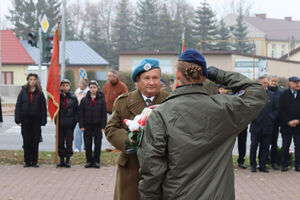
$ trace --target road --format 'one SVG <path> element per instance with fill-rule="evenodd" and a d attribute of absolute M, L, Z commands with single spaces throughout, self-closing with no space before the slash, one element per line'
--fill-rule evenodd
<path fill-rule="evenodd" d="M 15 124 L 13 116 L 4 116 L 3 121 L 4 121 L 3 125 L 0 129 L 0 149 L 3 150 L 22 150 L 22 142 L 23 144 L 21 133 L 21 128 L 17 125 Z M 48 124 L 44 127 L 42 127 L 42 131 L 43 141 L 44 142 L 40 143 L 39 150 L 42 151 L 55 151 L 55 126 L 53 122 L 52 123 L 50 119 L 48 119 Z M 106 149 L 109 145 L 108 141 L 106 140 L 105 136 L 103 136 L 102 145 L 102 149 Z"/>
<path fill-rule="evenodd" d="M 21 150 L 22 145 L 21 128 L 15 124 L 13 116 L 4 116 L 4 122 L 2 128 L 0 128 L 0 149 L 5 150 Z M 48 118 L 48 122 L 46 126 L 42 128 L 43 141 L 40 145 L 39 150 L 42 151 L 55 151 L 55 127 L 54 123 L 49 120 Z M 108 148 L 106 147 L 110 147 L 109 142 L 107 141 L 105 136 L 103 136 L 102 145 L 102 150 Z M 250 140 L 250 134 L 248 131 L 247 140 L 247 155 L 249 155 L 251 141 Z M 237 144 L 236 142 L 233 152 L 234 155 L 238 155 Z M 281 146 L 282 142 L 281 135 L 278 140 L 278 145 Z M 294 146 L 292 142 L 291 148 L 294 149 Z"/>

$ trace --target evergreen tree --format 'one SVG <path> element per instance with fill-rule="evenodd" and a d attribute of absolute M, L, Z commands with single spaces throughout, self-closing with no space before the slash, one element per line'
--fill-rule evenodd
<path fill-rule="evenodd" d="M 66 13 L 66 40 L 76 40 L 78 39 L 76 33 L 74 25 L 70 15 L 67 11 Z"/>
<path fill-rule="evenodd" d="M 158 38 L 159 44 L 157 44 L 159 50 L 166 51 L 173 51 L 178 49 L 180 42 L 180 37 L 177 31 L 178 30 L 176 24 L 171 18 L 169 14 L 165 3 L 163 6 L 163 7 L 162 11 L 159 17 L 159 29 L 157 30 L 158 34 Z"/>
<path fill-rule="evenodd" d="M 113 45 L 115 48 L 117 52 L 124 51 L 128 51 L 133 50 L 134 46 L 134 38 L 133 23 L 132 25 L 133 19 L 132 12 L 129 6 L 129 0 L 120 0 L 119 4 L 117 7 L 117 15 L 112 28 L 113 28 Z"/>
<path fill-rule="evenodd" d="M 221 19 L 219 25 L 218 30 L 218 34 L 216 38 L 218 40 L 229 40 L 231 36 L 230 33 L 229 29 L 227 28 L 225 23 L 223 19 Z M 220 50 L 224 50 L 228 51 L 231 50 L 230 42 L 228 41 L 221 41 L 216 43 L 215 49 Z"/>
<path fill-rule="evenodd" d="M 138 37 L 138 50 L 154 50 L 158 49 L 157 43 L 158 44 L 159 43 L 158 34 L 157 32 L 159 27 L 158 20 L 158 11 L 157 0 L 139 0 L 137 3 L 136 21 L 135 26 L 137 31 Z"/>
<path fill-rule="evenodd" d="M 234 26 L 232 34 L 235 40 L 247 40 L 247 33 L 248 35 L 247 27 L 243 21 L 242 9 L 241 11 L 241 8 L 238 17 L 237 15 L 236 22 L 237 22 Z M 236 41 L 233 45 L 234 50 L 241 53 L 250 53 L 252 48 L 252 45 L 248 43 L 250 42 L 244 41 Z"/>
<path fill-rule="evenodd" d="M 196 11 L 196 15 L 194 21 L 194 27 L 193 29 L 195 38 L 201 40 L 211 40 L 215 39 L 217 32 L 215 14 L 208 3 L 204 0 L 201 4 L 201 5 Z M 202 42 L 202 48 L 204 51 L 211 50 L 214 48 L 213 42 Z"/>
<path fill-rule="evenodd" d="M 14 31 L 16 35 L 19 39 L 27 39 L 27 36 L 30 31 L 37 31 L 40 26 L 40 22 L 38 20 L 40 16 L 41 20 L 43 16 L 46 13 L 49 24 L 49 30 L 51 30 L 56 24 L 60 7 L 60 0 L 40 0 L 36 2 L 32 0 L 12 0 L 12 4 L 13 8 L 8 12 L 11 13 L 7 17 L 11 22 L 14 26 Z"/>

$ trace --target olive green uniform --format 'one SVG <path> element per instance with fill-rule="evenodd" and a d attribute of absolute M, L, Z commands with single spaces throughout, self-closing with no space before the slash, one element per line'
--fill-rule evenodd
<path fill-rule="evenodd" d="M 224 95 L 218 94 L 209 96 L 205 88 L 200 85 L 192 85 L 180 87 L 173 91 L 166 101 L 152 112 L 146 123 L 144 136 L 138 154 L 139 163 L 141 168 L 140 171 L 142 179 L 139 184 L 139 189 L 142 200 L 227 200 L 233 200 L 235 197 L 234 186 L 234 178 L 232 156 L 232 150 L 234 146 L 236 136 L 256 117 L 264 106 L 267 100 L 267 94 L 261 85 L 253 82 L 241 74 L 219 70 L 217 76 L 217 83 L 223 84 L 239 94 L 240 95 Z"/>

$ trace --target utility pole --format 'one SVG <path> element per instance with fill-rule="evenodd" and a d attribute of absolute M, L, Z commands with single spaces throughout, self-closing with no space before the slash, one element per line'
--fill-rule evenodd
<path fill-rule="evenodd" d="M 63 80 L 65 76 L 66 65 L 65 60 L 65 14 L 66 4 L 66 0 L 63 0 L 62 17 L 62 32 L 61 30 L 62 38 L 62 49 L 61 54 L 62 58 L 61 63 L 61 80 Z"/>
<path fill-rule="evenodd" d="M 39 60 L 38 75 L 40 79 L 41 82 L 41 74 L 42 58 L 43 44 L 42 35 L 42 31 L 40 27 L 39 29 L 39 57 L 38 61 Z"/>

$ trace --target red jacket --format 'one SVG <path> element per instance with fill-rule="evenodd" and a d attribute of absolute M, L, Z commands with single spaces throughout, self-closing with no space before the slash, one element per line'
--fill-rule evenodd
<path fill-rule="evenodd" d="M 106 82 L 102 90 L 103 95 L 104 93 L 106 104 L 106 109 L 107 113 L 112 113 L 113 105 L 116 98 L 120 95 L 128 92 L 128 89 L 126 85 L 120 81 L 114 85 L 112 85 L 109 81 L 107 82 Z"/>

